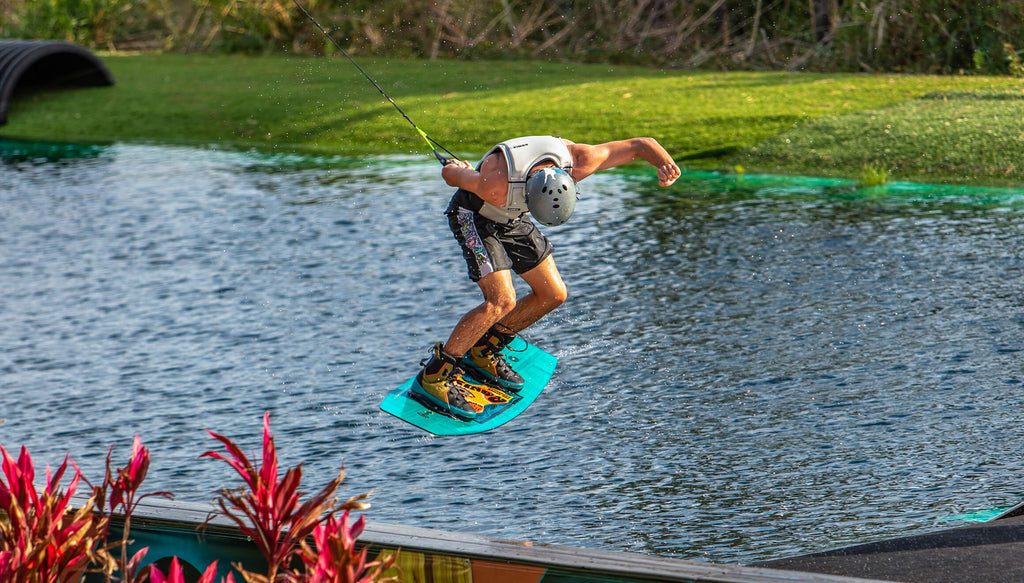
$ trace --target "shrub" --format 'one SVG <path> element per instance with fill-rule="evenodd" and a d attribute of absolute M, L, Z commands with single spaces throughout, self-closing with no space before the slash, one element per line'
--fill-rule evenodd
<path fill-rule="evenodd" d="M 129 558 L 128 549 L 131 518 L 141 501 L 150 496 L 172 497 L 166 492 L 139 494 L 150 465 L 150 454 L 136 435 L 128 465 L 112 470 L 110 449 L 106 458 L 106 476 L 82 506 L 74 510 L 70 503 L 84 477 L 68 456 L 54 473 L 47 467 L 44 491 L 38 491 L 34 483 L 35 469 L 29 452 L 23 447 L 16 461 L 1 445 L 2 475 L 0 482 L 0 581 L 7 583 L 78 583 L 86 572 L 102 574 L 107 583 L 114 581 L 136 583 L 184 583 L 183 571 L 174 557 L 166 573 L 151 565 L 140 568 L 148 549 L 141 549 Z M 217 502 L 221 512 L 237 524 L 241 532 L 253 538 L 269 565 L 267 574 L 251 573 L 236 563 L 235 567 L 247 583 L 361 583 L 395 581 L 382 575 L 395 564 L 396 554 L 369 563 L 365 549 L 356 552 L 355 544 L 365 525 L 364 517 L 349 525 L 349 511 L 367 508 L 362 494 L 339 504 L 334 495 L 344 476 L 344 470 L 313 497 L 300 504 L 301 464 L 279 475 L 277 456 L 267 414 L 264 418 L 262 463 L 258 469 L 232 440 L 210 431 L 225 447 L 225 453 L 208 452 L 200 456 L 221 459 L 233 467 L 244 480 L 244 488 L 222 490 Z M 123 515 L 122 538 L 117 541 L 107 541 L 112 514 Z M 203 573 L 198 583 L 214 583 L 216 562 Z M 75 471 L 66 489 L 60 485 L 70 466 Z M 221 583 L 235 583 L 231 573 Z"/>

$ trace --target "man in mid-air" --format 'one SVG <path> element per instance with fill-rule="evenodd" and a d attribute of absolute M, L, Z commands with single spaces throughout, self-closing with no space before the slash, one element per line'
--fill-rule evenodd
<path fill-rule="evenodd" d="M 414 383 L 412 391 L 456 416 L 472 418 L 476 413 L 459 391 L 462 370 L 511 392 L 523 387 L 523 380 L 509 365 L 500 353 L 517 334 L 563 303 L 567 296 L 566 287 L 556 267 L 550 242 L 529 217 L 551 227 L 565 223 L 573 213 L 578 196 L 577 183 L 596 172 L 644 159 L 657 169 L 660 187 L 671 186 L 681 173 L 669 153 L 654 138 L 635 138 L 595 145 L 578 144 L 552 136 L 531 136 L 504 141 L 492 148 L 475 168 L 464 160 L 452 160 L 443 167 L 442 176 L 448 185 L 458 188 L 446 212 L 451 230 L 461 246 L 471 280 L 478 284 L 485 300 L 462 317 L 445 343 L 437 343 Z M 517 300 L 512 278 L 513 269 L 531 288 L 531 292 Z"/>

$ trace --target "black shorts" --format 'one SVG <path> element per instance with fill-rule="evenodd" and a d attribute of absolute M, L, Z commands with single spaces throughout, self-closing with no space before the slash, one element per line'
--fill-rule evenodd
<path fill-rule="evenodd" d="M 527 216 L 509 225 L 503 225 L 487 219 L 473 211 L 453 203 L 446 212 L 452 232 L 462 249 L 467 265 L 469 278 L 475 282 L 493 272 L 510 269 L 520 275 L 536 267 L 552 253 L 553 247 L 546 237 Z"/>

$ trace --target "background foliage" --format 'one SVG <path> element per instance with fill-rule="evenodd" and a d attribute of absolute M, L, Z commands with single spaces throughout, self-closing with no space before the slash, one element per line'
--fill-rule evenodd
<path fill-rule="evenodd" d="M 531 0 L 305 0 L 306 7 L 353 53 L 424 58 L 489 59 L 528 58 L 583 62 L 611 62 L 689 68 L 947 73 L 1024 74 L 1020 56 L 1024 43 L 1024 0 L 973 2 L 964 0 Z M 64 39 L 102 50 L 154 50 L 180 52 L 329 53 L 332 49 L 290 0 L 0 0 L 0 37 Z"/>

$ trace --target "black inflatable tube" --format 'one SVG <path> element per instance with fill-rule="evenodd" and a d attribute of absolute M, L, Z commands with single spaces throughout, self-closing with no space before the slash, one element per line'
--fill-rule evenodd
<path fill-rule="evenodd" d="M 0 126 L 7 122 L 8 107 L 16 89 L 20 87 L 35 87 L 40 88 L 67 87 L 108 86 L 114 84 L 113 76 L 98 58 L 85 47 L 73 43 L 54 41 L 0 40 Z"/>

